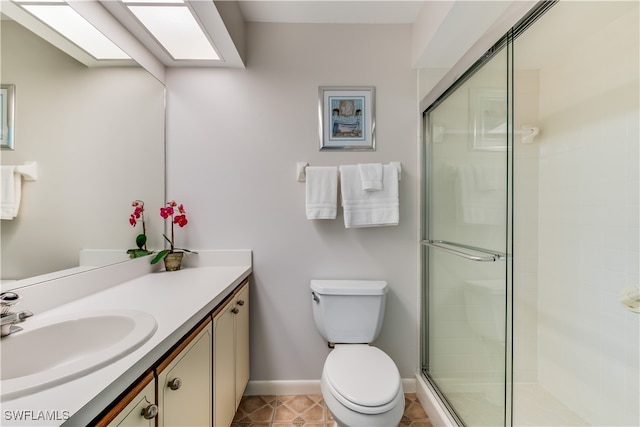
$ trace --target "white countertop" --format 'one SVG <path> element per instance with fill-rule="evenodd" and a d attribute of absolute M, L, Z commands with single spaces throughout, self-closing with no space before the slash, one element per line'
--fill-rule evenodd
<path fill-rule="evenodd" d="M 157 322 L 157 330 L 149 340 L 130 354 L 103 368 L 78 379 L 23 397 L 1 403 L 0 425 L 5 426 L 71 426 L 85 426 L 152 365 L 181 338 L 200 321 L 252 272 L 251 253 L 247 250 L 248 256 L 232 256 L 228 266 L 215 262 L 207 264 L 208 256 L 204 256 L 187 267 L 175 272 L 158 271 L 145 274 L 34 315 L 41 318 L 74 312 L 83 313 L 116 309 L 128 309 L 144 311 L 154 316 Z M 47 348 L 37 350 L 46 358 Z M 25 301 L 20 309 L 31 309 Z M 20 325 L 28 331 L 28 320 Z M 22 421 L 15 420 L 20 416 L 28 418 Z"/>

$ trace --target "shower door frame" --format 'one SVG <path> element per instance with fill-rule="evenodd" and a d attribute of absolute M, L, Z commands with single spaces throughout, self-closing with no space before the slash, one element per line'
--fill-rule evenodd
<path fill-rule="evenodd" d="M 513 312 L 514 302 L 513 263 L 514 219 L 513 215 L 514 185 L 514 115 L 514 40 L 527 29 L 560 0 L 539 1 L 539 2 L 450 86 L 422 112 L 421 179 L 423 187 L 421 193 L 421 242 L 429 239 L 429 222 L 427 202 L 431 191 L 430 172 L 430 163 L 432 142 L 428 117 L 431 112 L 469 79 L 504 48 L 507 52 L 507 140 L 506 159 L 507 165 L 506 208 L 506 229 L 505 296 L 506 300 L 505 363 L 504 381 L 505 385 L 504 426 L 513 426 Z M 420 369 L 422 377 L 436 393 L 445 406 L 451 417 L 460 426 L 466 425 L 456 412 L 454 407 L 428 374 L 429 360 L 429 342 L 428 338 L 429 324 L 429 247 L 421 243 L 421 294 Z"/>
<path fill-rule="evenodd" d="M 477 61 L 451 86 L 427 108 L 422 113 L 423 120 L 422 169 L 421 181 L 424 186 L 421 196 L 421 274 L 422 291 L 421 324 L 423 329 L 421 333 L 421 374 L 446 406 L 449 413 L 458 425 L 462 426 L 466 425 L 455 409 L 453 405 L 428 373 L 429 361 L 429 340 L 427 335 L 429 330 L 429 250 L 434 247 L 469 260 L 483 262 L 505 260 L 505 308 L 506 324 L 505 339 L 505 368 L 503 381 L 505 388 L 504 421 L 506 426 L 512 425 L 512 385 L 512 308 L 513 304 L 512 289 L 512 260 L 513 214 L 512 210 L 513 190 L 513 102 L 513 56 L 512 31 L 510 30 Z M 506 83 L 507 123 L 505 158 L 507 165 L 506 208 L 505 253 L 485 249 L 467 245 L 429 239 L 429 210 L 427 204 L 433 185 L 429 177 L 431 173 L 432 141 L 430 129 L 429 114 L 472 77 L 487 63 L 504 50 L 506 50 L 507 79 Z M 475 256 L 464 253 L 464 249 L 469 249 L 488 256 Z M 462 250 L 452 250 L 440 244 L 457 247 Z"/>

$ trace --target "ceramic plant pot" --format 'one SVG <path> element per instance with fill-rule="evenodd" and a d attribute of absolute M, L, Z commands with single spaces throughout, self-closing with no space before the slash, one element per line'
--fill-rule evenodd
<path fill-rule="evenodd" d="M 164 258 L 164 262 L 166 271 L 176 271 L 181 269 L 181 264 L 184 253 L 182 252 L 174 252 L 169 254 Z"/>

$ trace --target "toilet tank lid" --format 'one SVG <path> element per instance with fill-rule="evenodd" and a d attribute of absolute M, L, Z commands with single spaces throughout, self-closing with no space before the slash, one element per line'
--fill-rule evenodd
<path fill-rule="evenodd" d="M 367 280 L 311 280 L 310 286 L 313 291 L 321 295 L 383 295 L 387 293 L 388 290 L 387 281 Z"/>

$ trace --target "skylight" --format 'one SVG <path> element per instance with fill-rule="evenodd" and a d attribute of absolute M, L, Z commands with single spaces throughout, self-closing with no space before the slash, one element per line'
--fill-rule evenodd
<path fill-rule="evenodd" d="M 175 60 L 216 60 L 220 58 L 214 47 L 185 3 L 181 0 L 121 0 L 142 24 Z"/>
<path fill-rule="evenodd" d="M 67 4 L 63 1 L 57 0 L 48 0 L 35 2 L 27 0 L 14 1 L 25 10 L 72 42 L 98 60 L 115 60 L 130 59 L 129 56 Z"/>

